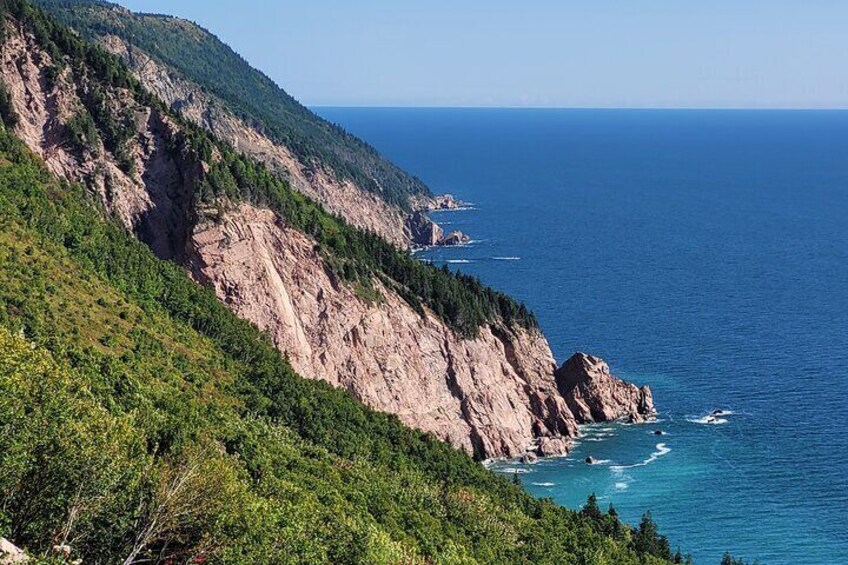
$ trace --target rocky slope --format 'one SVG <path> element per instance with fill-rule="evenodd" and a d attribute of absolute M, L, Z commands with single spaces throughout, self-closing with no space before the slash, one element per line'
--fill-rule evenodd
<path fill-rule="evenodd" d="M 294 188 L 321 203 L 327 210 L 344 218 L 356 226 L 376 232 L 395 244 L 403 247 L 418 241 L 409 238 L 404 229 L 407 214 L 397 207 L 389 204 L 377 196 L 358 187 L 352 181 L 338 178 L 319 166 L 306 167 L 285 145 L 276 142 L 256 128 L 249 125 L 229 112 L 226 107 L 198 86 L 182 78 L 154 60 L 141 50 L 130 45 L 118 36 L 106 35 L 101 38 L 101 45 L 109 51 L 121 57 L 146 87 L 183 117 L 213 133 L 216 137 L 263 162 L 271 168 L 285 175 Z M 423 199 L 416 205 L 429 207 L 429 199 Z M 425 221 L 432 223 L 425 215 Z"/>
<path fill-rule="evenodd" d="M 85 79 L 77 80 L 67 66 L 54 78 L 49 77 L 53 62 L 49 54 L 38 47 L 34 38 L 10 27 L 0 54 L 0 76 L 11 97 L 19 118 L 15 132 L 35 152 L 42 157 L 50 170 L 59 177 L 82 182 L 98 195 L 104 206 L 150 246 L 162 258 L 179 259 L 185 244 L 190 217 L 192 182 L 200 173 L 199 164 L 186 155 L 176 155 L 167 149 L 168 142 L 179 132 L 177 126 L 157 109 L 137 103 L 125 90 L 115 90 L 104 102 L 113 114 L 121 116 L 134 131 L 133 139 L 125 145 L 128 167 L 107 149 L 101 138 L 88 140 L 83 148 L 71 140 L 69 125 L 77 116 L 87 116 L 88 112 L 78 94 L 92 88 Z"/>
<path fill-rule="evenodd" d="M 496 324 L 484 325 L 473 340 L 460 338 L 432 313 L 418 314 L 395 290 L 377 284 L 377 297 L 334 278 L 312 240 L 283 223 L 271 210 L 222 202 L 223 216 L 208 222 L 193 206 L 193 184 L 209 166 L 185 151 L 172 150 L 181 133 L 179 125 L 154 107 L 140 103 L 125 89 L 107 91 L 104 103 L 134 131 L 122 148 L 128 157 L 121 160 L 99 140 L 81 149 L 70 143 L 69 123 L 84 110 L 79 95 L 93 88 L 84 77 L 73 76 L 66 68 L 57 78 L 50 76 L 51 59 L 31 37 L 11 25 L 0 55 L 0 75 L 20 119 L 15 131 L 61 177 L 85 183 L 109 211 L 159 255 L 185 265 L 197 280 L 215 289 L 217 295 L 239 315 L 265 329 L 301 374 L 343 387 L 374 408 L 397 414 L 404 422 L 433 434 L 482 458 L 520 455 L 529 450 L 544 454 L 565 453 L 579 423 L 620 418 L 642 419 L 653 412 L 649 391 L 619 382 L 594 357 L 568 363 L 558 371 L 548 344 L 540 332 Z M 214 127 L 228 141 L 264 147 L 281 166 L 289 158 L 226 117 L 217 118 Z M 377 218 L 386 210 L 358 199 L 356 204 Z M 171 102 L 179 98 L 176 85 Z M 198 113 L 203 106 L 189 106 Z M 164 81 L 160 89 L 168 97 Z"/>
<path fill-rule="evenodd" d="M 557 371 L 549 345 L 539 331 L 491 325 L 483 327 L 475 339 L 461 339 L 429 312 L 423 318 L 394 292 L 381 285 L 379 300 L 369 302 L 328 273 L 312 241 L 281 223 L 272 212 L 244 205 L 228 213 L 224 221 L 198 225 L 190 240 L 189 267 L 196 279 L 214 288 L 220 298 L 238 314 L 268 331 L 280 349 L 287 352 L 296 370 L 309 378 L 322 378 L 347 389 L 369 406 L 398 415 L 405 423 L 430 432 L 480 457 L 517 456 L 531 449 L 543 454 L 565 453 L 569 439 L 577 434 L 577 424 L 626 418 L 640 421 L 654 412 L 649 391 L 616 380 L 600 360 L 577 355 Z M 581 374 L 575 367 L 575 360 L 586 358 L 596 363 Z"/>

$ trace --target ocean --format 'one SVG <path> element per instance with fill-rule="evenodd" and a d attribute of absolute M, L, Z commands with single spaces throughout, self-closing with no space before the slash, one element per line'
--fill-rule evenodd
<path fill-rule="evenodd" d="M 371 143 L 385 155 L 424 180 L 435 192 L 452 194 L 472 204 L 467 209 L 433 214 L 447 230 L 459 229 L 473 237 L 469 246 L 422 251 L 419 257 L 469 273 L 525 302 L 536 314 L 559 362 L 578 349 L 607 359 L 615 375 L 652 387 L 660 421 L 645 426 L 603 425 L 589 427 L 571 455 L 527 465 L 501 461 L 494 470 L 519 477 L 529 492 L 577 509 L 593 491 L 603 506 L 613 504 L 623 519 L 634 524 L 647 509 L 674 547 L 692 554 L 698 564 L 717 564 L 725 551 L 763 565 L 848 563 L 848 152 L 848 111 L 577 110 L 316 108 L 317 112 Z M 711 421 L 705 417 L 718 408 L 728 413 Z M 589 466 L 583 460 L 590 455 L 600 463 Z"/>

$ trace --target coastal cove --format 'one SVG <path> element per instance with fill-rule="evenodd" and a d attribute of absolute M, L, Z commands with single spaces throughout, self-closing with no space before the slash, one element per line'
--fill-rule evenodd
<path fill-rule="evenodd" d="M 576 508 L 594 491 L 602 507 L 613 503 L 623 519 L 633 524 L 649 508 L 663 533 L 702 563 L 717 563 L 725 550 L 766 565 L 848 563 L 848 538 L 842 513 L 848 502 L 848 440 L 842 430 L 848 415 L 848 242 L 844 219 L 848 211 L 848 112 L 649 111 L 317 108 L 318 113 L 364 139 L 440 193 L 450 193 L 473 205 L 458 210 L 436 211 L 432 217 L 447 231 L 459 230 L 473 238 L 466 246 L 426 250 L 416 256 L 478 276 L 487 284 L 520 298 L 535 312 L 559 362 L 579 350 L 605 358 L 616 376 L 651 387 L 660 418 L 654 425 L 590 425 L 570 455 L 527 464 L 500 462 L 494 469 L 518 477 L 533 494 Z M 716 408 L 729 412 L 711 421 L 705 418 Z"/>

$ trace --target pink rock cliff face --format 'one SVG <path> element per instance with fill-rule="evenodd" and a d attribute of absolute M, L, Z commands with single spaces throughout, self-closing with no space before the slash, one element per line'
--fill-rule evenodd
<path fill-rule="evenodd" d="M 271 210 L 222 202 L 223 215 L 212 221 L 198 220 L 204 215 L 193 208 L 193 184 L 207 166 L 188 155 L 165 150 L 180 128 L 158 110 L 137 103 L 127 91 L 108 92 L 108 102 L 115 112 L 133 116 L 136 133 L 126 147 L 131 167 L 119 162 L 98 140 L 88 148 L 74 148 L 68 141 L 66 123 L 83 108 L 70 72 L 48 82 L 49 56 L 9 24 L 0 56 L 0 76 L 21 119 L 14 132 L 60 177 L 84 183 L 102 201 L 104 207 L 159 255 L 183 265 L 196 280 L 214 289 L 220 299 L 238 315 L 265 329 L 301 375 L 347 389 L 368 406 L 397 415 L 403 421 L 482 458 L 519 456 L 531 451 L 545 456 L 566 453 L 579 424 L 624 418 L 640 421 L 654 414 L 650 392 L 613 378 L 603 360 L 579 353 L 557 370 L 548 342 L 538 330 L 510 327 L 500 323 L 483 326 L 475 339 L 462 339 L 432 313 L 418 314 L 394 291 L 375 282 L 379 298 L 361 292 L 333 277 L 310 238 L 286 225 Z M 303 191 L 336 209 L 358 225 L 377 231 L 398 244 L 404 241 L 402 217 L 377 198 L 318 175 L 306 178 L 282 147 L 274 146 L 216 106 L 183 83 L 167 83 L 160 69 L 136 54 L 134 69 L 147 85 L 167 101 L 187 99 L 186 116 L 219 116 L 208 128 L 227 142 L 288 170 Z M 109 47 L 120 53 L 120 43 Z"/>

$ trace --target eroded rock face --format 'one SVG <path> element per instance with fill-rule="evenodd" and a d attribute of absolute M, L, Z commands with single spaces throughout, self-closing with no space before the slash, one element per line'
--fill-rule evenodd
<path fill-rule="evenodd" d="M 439 244 L 443 237 L 443 230 L 422 211 L 417 211 L 407 217 L 405 224 L 405 235 L 414 246 L 429 247 Z"/>
<path fill-rule="evenodd" d="M 272 212 L 243 205 L 229 213 L 223 222 L 199 225 L 193 237 L 189 266 L 196 279 L 213 287 L 220 298 L 238 314 L 268 331 L 280 349 L 287 352 L 294 368 L 305 377 L 323 379 L 348 390 L 371 407 L 396 414 L 407 424 L 429 432 L 479 457 L 517 456 L 534 447 L 539 438 L 559 439 L 545 443 L 547 453 L 563 453 L 578 428 L 553 379 L 555 364 L 546 340 L 538 331 L 484 326 L 476 339 L 461 339 L 432 314 L 422 317 L 394 292 L 379 285 L 381 301 L 370 304 L 329 273 L 310 239 L 284 225 Z"/>
<path fill-rule="evenodd" d="M 652 394 L 647 386 L 639 387 L 616 378 L 610 374 L 609 366 L 604 360 L 584 353 L 576 353 L 570 358 L 556 371 L 555 376 L 558 388 L 578 422 L 583 423 L 603 422 L 624 419 L 634 422 L 643 422 L 655 416 Z"/>
<path fill-rule="evenodd" d="M 218 138 L 264 163 L 270 168 L 286 175 L 292 187 L 319 202 L 329 211 L 341 216 L 354 225 L 379 234 L 398 246 L 406 248 L 410 243 L 404 232 L 405 213 L 373 194 L 360 188 L 351 181 L 338 179 L 318 164 L 307 167 L 284 145 L 276 142 L 236 117 L 198 86 L 179 77 L 138 49 L 129 45 L 120 38 L 113 35 L 102 38 L 101 44 L 108 50 L 124 59 L 145 87 L 190 121 L 208 130 Z M 428 206 L 429 200 L 422 199 L 413 206 Z"/>
<path fill-rule="evenodd" d="M 0 77 L 10 94 L 19 119 L 15 132 L 31 150 L 42 158 L 51 172 L 62 178 L 83 183 L 98 196 L 108 211 L 117 217 L 163 259 L 180 259 L 184 248 L 191 211 L 192 179 L 197 178 L 199 164 L 194 162 L 186 155 L 175 154 L 167 149 L 168 142 L 177 132 L 178 128 L 171 120 L 155 109 L 136 104 L 128 91 L 112 92 L 106 102 L 115 114 L 131 116 L 136 134 L 126 147 L 131 168 L 123 167 L 99 140 L 84 148 L 75 147 L 69 140 L 67 125 L 72 118 L 84 111 L 72 74 L 67 67 L 55 80 L 48 80 L 46 70 L 52 63 L 48 54 L 38 48 L 33 38 L 23 35 L 13 27 L 7 26 L 6 39 L 0 51 Z"/>

